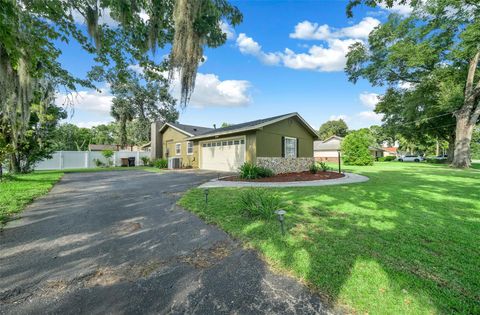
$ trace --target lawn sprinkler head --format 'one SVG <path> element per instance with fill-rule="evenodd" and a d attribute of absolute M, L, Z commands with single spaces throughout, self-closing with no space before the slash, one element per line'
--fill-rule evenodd
<path fill-rule="evenodd" d="M 286 214 L 286 211 L 282 209 L 278 209 L 280 210 L 277 210 L 273 213 L 277 214 L 277 217 L 281 225 L 281 229 L 282 235 L 285 235 L 284 223 L 285 219 L 284 215 Z"/>

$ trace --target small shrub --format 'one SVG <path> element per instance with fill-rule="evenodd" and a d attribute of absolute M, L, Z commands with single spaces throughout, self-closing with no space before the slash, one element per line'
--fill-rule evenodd
<path fill-rule="evenodd" d="M 273 194 L 267 189 L 257 189 L 253 188 L 243 191 L 240 195 L 240 202 L 243 212 L 248 216 L 254 218 L 259 218 L 267 220 L 271 219 L 275 215 L 274 211 L 279 209 L 281 207 L 281 203 L 280 199 L 277 195 Z"/>
<path fill-rule="evenodd" d="M 272 177 L 274 175 L 272 170 L 264 167 L 257 167 L 257 171 L 258 177 L 263 178 L 268 177 Z"/>
<path fill-rule="evenodd" d="M 436 164 L 446 164 L 448 163 L 447 159 L 430 158 L 427 158 L 426 161 L 427 163 Z"/>
<path fill-rule="evenodd" d="M 379 162 L 385 162 L 386 160 L 386 158 L 384 157 L 378 157 L 377 160 Z"/>
<path fill-rule="evenodd" d="M 105 163 L 104 163 L 99 159 L 95 159 L 97 158 L 93 159 L 94 164 L 95 162 L 96 167 L 104 167 L 106 166 Z"/>
<path fill-rule="evenodd" d="M 388 162 L 389 161 L 393 161 L 397 158 L 394 156 L 388 156 L 384 157 L 384 160 Z"/>
<path fill-rule="evenodd" d="M 313 163 L 310 167 L 309 169 L 310 173 L 315 174 L 320 170 L 318 169 L 320 169 L 318 164 L 317 163 Z"/>
<path fill-rule="evenodd" d="M 330 170 L 330 168 L 325 162 L 321 162 L 318 164 L 320 168 L 323 172 L 329 171 L 327 170 Z"/>
<path fill-rule="evenodd" d="M 167 159 L 157 159 L 153 162 L 153 166 L 157 168 L 163 169 L 168 167 L 168 163 Z"/>
<path fill-rule="evenodd" d="M 103 155 L 107 161 L 107 163 L 103 165 L 109 167 L 113 165 L 113 162 L 111 158 L 113 157 L 115 151 L 107 149 L 105 150 L 104 150 L 100 153 Z"/>
<path fill-rule="evenodd" d="M 151 162 L 149 157 L 145 156 L 142 156 L 141 159 L 143 163 L 144 166 L 150 166 Z"/>
<path fill-rule="evenodd" d="M 253 163 L 246 162 L 240 166 L 239 170 L 239 174 L 240 178 L 247 179 L 254 179 L 273 176 L 273 171 L 267 168 L 254 165 Z"/>

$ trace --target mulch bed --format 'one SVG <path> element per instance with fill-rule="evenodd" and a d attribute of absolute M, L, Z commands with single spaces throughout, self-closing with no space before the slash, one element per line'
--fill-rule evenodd
<path fill-rule="evenodd" d="M 324 172 L 321 171 L 315 174 L 310 173 L 308 170 L 304 172 L 300 172 L 288 173 L 279 174 L 272 177 L 263 178 L 255 179 L 243 179 L 238 176 L 231 176 L 222 178 L 219 180 L 228 181 L 256 182 L 286 182 L 305 181 L 324 180 L 335 179 L 340 178 L 346 176 L 336 172 L 332 172 L 328 171 Z"/>

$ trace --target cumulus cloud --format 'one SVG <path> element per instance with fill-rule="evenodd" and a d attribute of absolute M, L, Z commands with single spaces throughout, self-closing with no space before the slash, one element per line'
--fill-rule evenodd
<path fill-rule="evenodd" d="M 379 6 L 383 9 L 389 12 L 399 14 L 399 15 L 406 16 L 410 15 L 413 11 L 413 9 L 410 5 L 406 4 L 394 4 L 393 6 L 389 7 L 384 3 L 380 3 Z"/>
<path fill-rule="evenodd" d="M 88 111 L 93 112 L 99 114 L 109 114 L 112 101 L 113 97 L 110 93 L 107 84 L 99 91 L 93 90 L 85 90 L 76 92 L 72 94 L 58 93 L 56 97 L 56 104 L 59 106 L 72 105 L 75 109 L 79 109 Z"/>
<path fill-rule="evenodd" d="M 219 75 L 198 73 L 196 79 L 195 88 L 190 100 L 190 105 L 198 108 L 211 107 L 240 107 L 249 105 L 252 101 L 250 94 L 251 85 L 249 81 L 243 80 L 220 80 Z M 180 84 L 178 79 L 174 78 L 173 85 L 173 96 L 179 96 L 180 92 Z"/>
<path fill-rule="evenodd" d="M 266 65 L 282 65 L 291 69 L 321 71 L 322 72 L 343 71 L 346 63 L 346 55 L 351 45 L 357 42 L 365 40 L 370 32 L 381 23 L 376 19 L 367 16 L 360 22 L 351 26 L 338 29 L 332 28 L 327 25 L 320 25 L 308 21 L 304 21 L 296 25 L 294 33 L 290 34 L 290 38 L 317 40 L 325 42 L 310 46 L 307 52 L 298 53 L 289 48 L 279 52 L 265 52 L 260 44 L 244 33 L 239 34 L 236 41 L 236 45 L 242 54 L 254 56 Z"/>
<path fill-rule="evenodd" d="M 331 121 L 336 121 L 341 119 L 342 120 L 346 122 L 348 122 L 350 119 L 350 117 L 346 115 L 342 114 L 338 115 L 331 115 L 328 120 Z"/>
<path fill-rule="evenodd" d="M 249 37 L 244 33 L 240 33 L 236 41 L 236 44 L 242 54 L 255 56 L 256 57 L 265 64 L 270 65 L 274 65 L 278 64 L 281 60 L 281 53 L 265 53 L 260 45 L 250 37 Z"/>
<path fill-rule="evenodd" d="M 225 21 L 221 21 L 220 23 L 220 27 L 224 34 L 225 33 L 227 37 L 227 40 L 230 40 L 235 38 L 235 32 L 233 28 L 226 22 Z"/>
<path fill-rule="evenodd" d="M 364 92 L 359 95 L 360 102 L 365 106 L 369 108 L 374 109 L 377 104 L 379 101 L 379 94 L 375 93 L 372 93 Z"/>
<path fill-rule="evenodd" d="M 308 21 L 304 21 L 297 24 L 293 33 L 290 34 L 290 38 L 306 40 L 328 40 L 336 38 L 366 39 L 371 31 L 380 24 L 380 21 L 371 17 L 366 17 L 357 24 L 351 26 L 338 29 L 333 28 L 326 24 L 321 25 Z"/>

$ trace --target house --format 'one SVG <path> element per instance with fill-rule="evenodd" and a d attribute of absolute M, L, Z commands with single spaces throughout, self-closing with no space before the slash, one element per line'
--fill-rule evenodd
<path fill-rule="evenodd" d="M 203 127 L 168 123 L 163 124 L 157 123 L 152 124 L 152 133 L 151 150 L 153 159 L 159 158 L 176 159 L 179 166 L 221 171 L 235 171 L 245 162 L 249 162 L 272 169 L 276 173 L 290 172 L 303 170 L 307 170 L 313 162 L 313 143 L 317 138 L 316 131 L 296 112 L 283 115 L 251 121 L 222 128 L 207 128 Z"/>
<path fill-rule="evenodd" d="M 320 162 L 324 161 L 333 162 L 338 162 L 338 156 L 341 155 L 341 143 L 344 138 L 334 135 L 323 141 L 319 140 L 314 142 L 314 154 L 315 160 Z M 371 146 L 369 149 L 373 157 L 376 159 L 380 157 L 383 157 L 384 151 L 382 148 Z"/>
<path fill-rule="evenodd" d="M 397 147 L 383 147 L 383 155 L 384 157 L 391 156 L 398 157 L 400 155 Z"/>

